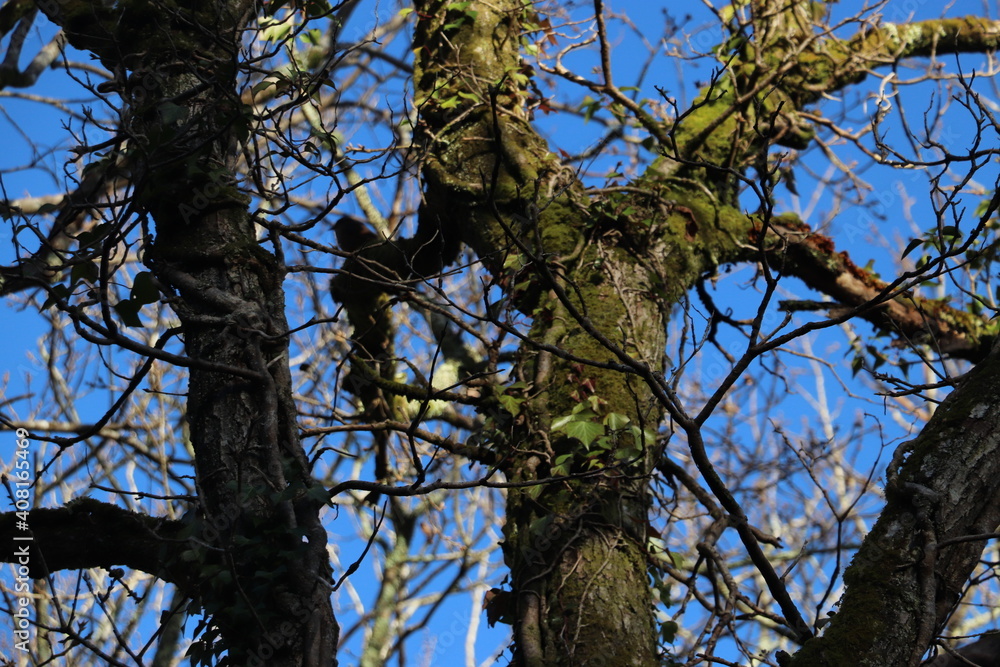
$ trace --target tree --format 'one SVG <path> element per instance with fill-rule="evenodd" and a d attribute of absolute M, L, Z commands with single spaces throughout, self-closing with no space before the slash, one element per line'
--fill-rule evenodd
<path fill-rule="evenodd" d="M 668 22 L 660 44 L 714 63 L 691 104 L 620 85 L 609 26 L 630 24 L 599 0 L 590 4 L 417 0 L 354 39 L 345 33 L 361 2 L 7 2 L 0 10 L 8 50 L 5 87 L 35 86 L 45 65 L 57 61 L 105 106 L 71 114 L 70 191 L 64 198 L 4 199 L 20 254 L 3 272 L 4 297 L 30 299 L 50 321 L 47 396 L 58 415 L 3 413 L 19 452 L 49 442 L 38 467 L 12 465 L 14 511 L 0 516 L 0 532 L 31 546 L 3 555 L 36 582 L 34 599 L 15 588 L 7 598 L 17 628 L 31 600 L 36 662 L 91 659 L 100 664 L 172 664 L 187 614 L 199 618 L 188 653 L 195 664 L 329 665 L 360 632 L 359 664 L 405 663 L 408 641 L 455 593 L 492 586 L 483 600 L 487 622 L 511 625 L 513 665 L 681 665 L 701 654 L 794 665 L 916 665 L 948 625 L 964 622 L 956 607 L 990 593 L 968 584 L 1000 517 L 995 427 L 1000 415 L 993 291 L 997 186 L 978 182 L 995 161 L 993 111 L 959 54 L 992 54 L 1000 23 L 976 16 L 890 23 L 869 8 L 838 16 L 832 3 L 752 0 L 713 10 L 717 31 L 706 49 Z M 845 573 L 837 614 L 828 616 L 841 563 L 864 536 L 876 469 L 855 471 L 823 400 L 818 429 L 800 435 L 773 421 L 750 443 L 753 425 L 793 384 L 782 355 L 803 353 L 821 379 L 823 358 L 809 351 L 816 332 L 845 331 L 855 353 L 845 369 L 866 375 L 892 415 L 922 415 L 927 425 L 895 449 L 884 479 L 884 506 Z M 786 203 L 807 179 L 833 194 L 833 207 L 866 187 L 842 155 L 864 156 L 873 169 L 922 170 L 932 218 L 894 252 L 896 274 L 883 280 Z M 331 600 L 368 558 L 382 565 L 375 600 L 358 621 L 341 628 Z M 549 114 L 587 122 L 602 135 L 592 152 L 574 155 L 546 141 Z M 90 424 L 73 408 L 87 367 L 102 368 L 114 403 Z M 368 541 L 358 559 L 331 563 L 329 537 L 350 516 Z M 60 31 L 24 71 L 18 55 L 41 14 Z M 828 100 L 869 90 L 872 101 L 859 132 Z M 915 125 L 906 112 L 909 88 L 944 92 Z M 135 641 L 127 618 L 147 608 L 161 613 L 156 635 Z M 735 266 L 753 266 L 753 304 L 721 275 Z M 970 128 L 962 148 L 939 136 L 958 110 Z M 502 494 L 502 537 L 482 517 Z M 498 540 L 506 574 L 486 576 Z M 777 536 L 786 517 L 812 536 Z M 780 299 L 793 283 L 822 298 Z M 927 68 L 909 80 L 899 68 L 912 58 Z M 809 177 L 818 157 L 834 168 L 827 177 Z M 63 43 L 97 60 L 79 63 Z M 56 574 L 91 569 L 75 581 Z"/>

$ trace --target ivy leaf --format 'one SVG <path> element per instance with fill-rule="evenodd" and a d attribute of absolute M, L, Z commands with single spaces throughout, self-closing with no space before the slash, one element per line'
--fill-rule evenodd
<path fill-rule="evenodd" d="M 81 248 L 94 244 L 104 238 L 111 230 L 110 224 L 102 223 L 90 230 L 82 232 L 77 236 L 77 240 Z"/>
<path fill-rule="evenodd" d="M 144 326 L 141 321 L 138 314 L 142 306 L 131 299 L 121 301 L 113 306 L 124 324 L 131 327 L 141 328 Z"/>
<path fill-rule="evenodd" d="M 94 262 L 86 261 L 73 266 L 71 272 L 71 283 L 76 284 L 82 280 L 93 284 L 97 282 L 99 271 L 97 266 Z"/>
<path fill-rule="evenodd" d="M 484 595 L 483 608 L 486 612 L 488 625 L 492 628 L 497 622 L 513 625 L 514 615 L 516 604 L 516 596 L 511 592 L 493 587 Z"/>
<path fill-rule="evenodd" d="M 988 211 L 993 199 L 982 199 L 979 204 L 975 210 L 974 215 L 977 218 L 982 218 Z"/>
<path fill-rule="evenodd" d="M 332 10 L 329 4 L 326 0 L 311 0 L 305 3 L 306 14 L 308 18 L 319 18 L 328 15 Z"/>
<path fill-rule="evenodd" d="M 581 421 L 575 420 L 567 423 L 558 428 L 554 424 L 552 430 L 557 431 L 561 431 L 568 436 L 576 439 L 583 443 L 585 447 L 588 447 L 605 432 L 605 427 L 601 424 L 590 421 Z"/>
<path fill-rule="evenodd" d="M 618 430 L 622 429 L 629 424 L 631 420 L 628 416 L 612 412 L 607 415 L 604 419 L 604 422 L 610 430 Z"/>
<path fill-rule="evenodd" d="M 507 395 L 500 395 L 498 399 L 502 407 L 513 416 L 520 414 L 520 407 L 524 400 L 523 398 Z"/>
<path fill-rule="evenodd" d="M 186 119 L 188 115 L 188 110 L 183 106 L 170 102 L 164 102 L 159 107 L 159 113 L 163 124 L 168 126 L 176 124 Z"/>
<path fill-rule="evenodd" d="M 323 34 L 321 30 L 317 29 L 311 29 L 303 32 L 301 36 L 306 43 L 313 45 L 318 45 L 321 43 Z"/>
<path fill-rule="evenodd" d="M 863 357 L 858 353 L 852 360 L 851 364 L 852 376 L 854 378 L 863 367 L 864 361 Z"/>
<path fill-rule="evenodd" d="M 953 225 L 942 226 L 941 233 L 941 237 L 951 238 L 956 240 L 961 238 L 962 234 L 958 227 Z"/>
<path fill-rule="evenodd" d="M 58 284 L 51 287 L 49 292 L 49 296 L 41 306 L 41 310 L 44 310 L 52 306 L 59 300 L 68 300 L 72 293 L 68 286 L 62 284 Z"/>
<path fill-rule="evenodd" d="M 590 120 L 601 108 L 600 102 L 587 95 L 584 99 L 580 106 L 580 111 L 582 111 L 584 120 L 586 122 Z"/>
<path fill-rule="evenodd" d="M 661 637 L 665 643 L 671 643 L 675 640 L 676 634 L 679 628 L 678 624 L 674 621 L 666 621 L 661 624 L 660 629 Z"/>
<path fill-rule="evenodd" d="M 585 403 L 580 403 L 573 408 L 570 414 L 559 417 L 554 420 L 551 428 L 554 430 L 559 430 L 563 428 L 571 422 L 578 421 L 590 421 L 597 417 L 595 413 L 588 409 Z"/>
<path fill-rule="evenodd" d="M 136 274 L 131 291 L 131 300 L 140 306 L 158 301 L 160 297 L 160 293 L 151 272 L 147 271 L 143 271 Z"/>
<path fill-rule="evenodd" d="M 285 39 L 292 30 L 292 26 L 290 22 L 284 21 L 286 22 L 274 22 L 263 30 L 262 36 L 265 41 L 276 43 Z"/>
<path fill-rule="evenodd" d="M 554 476 L 565 476 L 569 474 L 573 459 L 574 454 L 563 454 L 555 458 L 551 471 Z"/>
<path fill-rule="evenodd" d="M 253 85 L 251 89 L 253 94 L 255 95 L 269 87 L 277 85 L 275 79 L 265 79 Z"/>

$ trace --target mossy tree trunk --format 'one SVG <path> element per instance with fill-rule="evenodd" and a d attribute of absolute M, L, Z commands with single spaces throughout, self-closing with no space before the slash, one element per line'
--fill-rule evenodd
<path fill-rule="evenodd" d="M 883 308 L 859 310 L 859 315 L 891 331 L 929 330 L 958 356 L 982 360 L 988 328 L 981 318 L 926 318 L 922 303 L 894 301 L 892 289 L 833 250 L 833 245 L 792 216 L 774 214 L 765 185 L 758 212 L 746 214 L 736 197 L 740 181 L 754 168 L 766 184 L 767 152 L 773 144 L 804 148 L 814 131 L 797 112 L 823 94 L 863 80 L 872 66 L 937 48 L 957 51 L 989 48 L 989 41 L 972 36 L 979 23 L 918 24 L 904 39 L 894 30 L 870 31 L 853 40 L 819 39 L 811 32 L 813 4 L 754 3 L 759 42 L 746 45 L 673 128 L 658 126 L 637 108 L 632 115 L 659 141 L 662 155 L 627 193 L 589 198 L 573 175 L 547 149 L 523 111 L 530 71 L 519 59 L 520 39 L 531 8 L 516 0 L 486 3 L 417 2 L 415 93 L 423 131 L 425 198 L 419 225 L 470 244 L 506 292 L 509 308 L 531 317 L 530 333 L 522 338 L 516 378 L 488 415 L 506 474 L 512 483 L 549 482 L 508 490 L 504 551 L 512 581 L 511 604 L 501 612 L 514 623 L 516 665 L 654 665 L 658 660 L 646 568 L 647 481 L 661 454 L 652 435 L 666 414 L 686 434 L 694 462 L 756 564 L 793 636 L 804 642 L 813 635 L 760 548 L 769 538 L 754 529 L 707 457 L 700 428 L 726 389 L 746 367 L 736 367 L 707 405 L 686 406 L 663 380 L 665 334 L 670 310 L 702 276 L 726 262 L 757 261 L 795 275 L 846 304 L 887 303 Z M 603 83 L 588 84 L 615 104 L 629 105 L 605 69 Z M 776 343 L 762 341 L 756 328 L 744 360 Z M 912 631 L 887 639 L 914 650 Z"/>
<path fill-rule="evenodd" d="M 566 481 L 508 490 L 504 553 L 512 574 L 516 662 L 525 665 L 657 664 L 651 599 L 646 573 L 647 482 L 656 455 L 653 434 L 664 413 L 643 381 L 624 382 L 622 368 L 639 363 L 655 373 L 665 369 L 665 316 L 662 265 L 650 259 L 652 243 L 635 255 L 622 246 L 615 219 L 599 215 L 572 175 L 554 160 L 521 111 L 526 90 L 519 52 L 525 4 L 509 0 L 498 3 L 474 3 L 464 10 L 447 10 L 444 2 L 418 3 L 416 97 L 425 131 L 427 193 L 420 225 L 437 227 L 470 243 L 499 282 L 504 280 L 512 307 L 533 319 L 519 356 L 517 382 L 490 417 L 506 472 L 512 482 L 532 482 L 568 474 Z M 455 108 L 447 101 L 457 96 L 471 102 Z"/>

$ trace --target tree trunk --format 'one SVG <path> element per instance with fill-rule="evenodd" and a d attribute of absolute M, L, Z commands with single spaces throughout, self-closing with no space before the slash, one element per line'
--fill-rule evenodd
<path fill-rule="evenodd" d="M 137 206 L 153 215 L 156 236 L 147 236 L 144 261 L 167 293 L 181 322 L 185 350 L 190 361 L 187 413 L 195 459 L 200 502 L 194 542 L 179 558 L 197 566 L 200 576 L 188 593 L 207 615 L 191 657 L 212 662 L 225 650 L 231 664 L 299 667 L 335 665 L 338 630 L 331 608 L 331 575 L 320 513 L 326 499 L 322 488 L 316 489 L 299 439 L 288 364 L 288 330 L 284 310 L 282 266 L 257 243 L 255 224 L 248 211 L 249 198 L 238 190 L 235 162 L 252 115 L 241 103 L 236 80 L 241 31 L 256 17 L 254 2 L 198 3 L 195 9 L 179 9 L 170 5 L 52 3 L 50 18 L 64 26 L 73 45 L 94 51 L 119 78 L 118 85 L 125 104 L 120 130 L 129 136 L 128 152 Z"/>
<path fill-rule="evenodd" d="M 657 307 L 663 279 L 647 262 L 619 245 L 613 228 L 594 229 L 595 216 L 571 172 L 561 169 L 529 125 L 521 102 L 527 94 L 519 56 L 521 22 L 528 10 L 519 0 L 474 4 L 467 10 L 446 9 L 444 2 L 418 2 L 416 94 L 426 134 L 426 205 L 421 212 L 421 227 L 435 227 L 470 244 L 508 294 L 511 305 L 534 321 L 521 347 L 516 382 L 489 417 L 507 478 L 527 486 L 508 490 L 504 553 L 512 578 L 516 665 L 656 665 L 657 661 L 651 596 L 646 573 L 647 486 L 655 451 L 655 430 L 664 413 L 644 383 L 623 377 L 624 360 L 663 372 L 667 310 Z M 454 97 L 473 101 L 455 108 L 446 101 Z M 529 483 L 567 477 L 541 486 Z"/>

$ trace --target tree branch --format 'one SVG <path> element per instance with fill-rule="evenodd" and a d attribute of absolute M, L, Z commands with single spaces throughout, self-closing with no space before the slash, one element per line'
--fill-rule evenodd
<path fill-rule="evenodd" d="M 183 587 L 190 581 L 194 573 L 187 570 L 176 556 L 189 545 L 186 535 L 191 530 L 188 522 L 141 514 L 90 498 L 79 498 L 58 509 L 35 509 L 28 512 L 26 521 L 21 513 L 9 512 L 0 514 L 0 541 L 17 546 L 28 545 L 28 573 L 31 578 L 42 578 L 61 570 L 123 566 L 142 571 Z M 5 562 L 18 563 L 17 549 L 7 549 L 0 557 Z M 13 540 L 30 534 L 31 540 Z M 28 532 L 21 526 L 22 519 L 27 524 Z"/>
<path fill-rule="evenodd" d="M 986 360 L 964 378 L 959 387 L 942 404 L 917 438 L 899 446 L 887 470 L 886 507 L 843 577 L 847 587 L 839 609 L 823 636 L 807 643 L 790 664 L 816 666 L 854 664 L 857 656 L 868 656 L 860 665 L 913 665 L 912 658 L 926 650 L 930 638 L 924 629 L 938 630 L 947 620 L 982 552 L 986 540 L 966 541 L 964 537 L 992 532 L 1000 522 L 1000 408 L 993 398 L 1000 393 L 1000 347 L 994 347 Z"/>
<path fill-rule="evenodd" d="M 852 309 L 861 309 L 856 313 L 886 333 L 914 342 L 931 342 L 940 353 L 977 362 L 985 357 L 997 332 L 986 318 L 948 305 L 942 301 L 915 296 L 907 291 L 914 278 L 927 279 L 923 271 L 903 274 L 892 283 L 886 283 L 853 263 L 845 251 L 837 252 L 831 238 L 814 232 L 793 215 L 786 214 L 772 219 L 766 231 L 765 248 L 766 258 L 773 268 L 783 273 L 796 276 L 811 288 L 831 297 L 839 303 Z M 830 304 L 832 310 L 837 304 Z"/>

